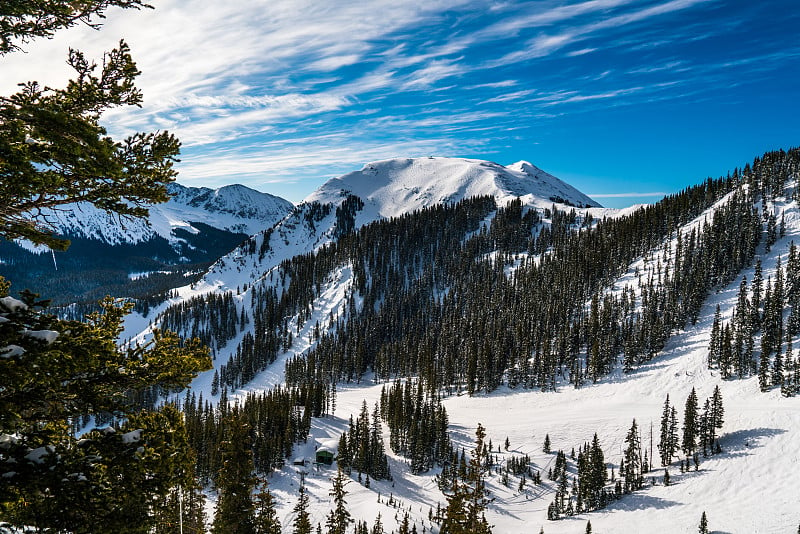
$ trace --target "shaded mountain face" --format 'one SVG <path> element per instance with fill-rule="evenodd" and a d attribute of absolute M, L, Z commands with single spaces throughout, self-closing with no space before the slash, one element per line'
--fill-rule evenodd
<path fill-rule="evenodd" d="M 70 205 L 47 216 L 60 235 L 71 240 L 71 246 L 67 251 L 54 253 L 26 242 L 0 242 L 0 274 L 12 281 L 14 289 L 30 288 L 53 299 L 55 303 L 95 300 L 105 295 L 144 297 L 186 284 L 202 272 L 212 262 L 232 249 L 252 234 L 272 226 L 292 209 L 292 204 L 286 200 L 239 185 L 226 186 L 218 189 L 184 187 L 179 184 L 170 184 L 169 191 L 172 198 L 164 204 L 152 206 L 148 219 L 122 219 L 96 209 L 90 205 Z"/>

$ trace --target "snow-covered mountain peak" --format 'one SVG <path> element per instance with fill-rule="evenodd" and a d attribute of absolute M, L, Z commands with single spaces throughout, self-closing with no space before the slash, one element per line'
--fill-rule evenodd
<path fill-rule="evenodd" d="M 248 246 L 238 248 L 219 260 L 204 277 L 205 283 L 199 285 L 201 292 L 220 288 L 231 289 L 257 280 L 286 259 L 316 250 L 352 230 L 381 219 L 396 217 L 439 204 L 452 203 L 477 196 L 493 196 L 499 206 L 519 197 L 526 207 L 537 209 L 550 208 L 554 203 L 582 208 L 599 207 L 598 203 L 571 186 L 527 162 L 521 162 L 508 167 L 489 161 L 462 158 L 426 157 L 422 158 L 397 158 L 367 163 L 362 169 L 329 180 L 310 195 L 273 228 L 252 237 Z M 350 196 L 358 197 L 358 201 L 350 203 L 344 210 L 332 209 L 341 207 Z M 215 193 L 222 196 L 223 189 Z"/>
<path fill-rule="evenodd" d="M 211 213 L 228 214 L 239 217 L 259 221 L 273 221 L 277 213 L 287 213 L 292 207 L 291 203 L 281 198 L 265 193 L 260 192 L 240 184 L 233 184 L 224 186 L 214 190 L 204 188 L 187 203 L 191 206 L 200 208 Z M 251 230 L 244 233 L 255 233 Z"/>
<path fill-rule="evenodd" d="M 348 194 L 356 195 L 365 202 L 365 212 L 374 217 L 392 217 L 443 202 L 455 202 L 471 197 L 489 195 L 496 197 L 501 202 L 517 197 L 525 197 L 526 204 L 547 204 L 557 202 L 581 207 L 600 206 L 596 202 L 569 185 L 527 162 L 520 162 L 508 167 L 487 161 L 458 158 L 429 157 L 393 159 L 369 163 L 360 170 L 330 180 L 307 198 L 305 202 L 338 203 Z"/>
<path fill-rule="evenodd" d="M 176 183 L 168 184 L 168 191 L 171 197 L 168 202 L 148 207 L 151 215 L 146 219 L 120 220 L 115 217 L 84 203 L 69 205 L 49 215 L 60 234 L 98 240 L 109 244 L 140 243 L 157 236 L 172 242 L 180 238 L 172 231 L 180 229 L 196 234 L 199 230 L 192 223 L 202 223 L 221 230 L 250 235 L 270 227 L 285 216 L 293 207 L 291 203 L 279 197 L 260 192 L 241 185 L 224 186 L 218 189 L 188 187 Z"/>

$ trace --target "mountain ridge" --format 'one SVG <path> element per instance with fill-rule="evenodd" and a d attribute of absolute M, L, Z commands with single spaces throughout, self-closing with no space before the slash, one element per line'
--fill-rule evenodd
<path fill-rule="evenodd" d="M 29 287 L 46 294 L 58 304 L 80 301 L 93 301 L 107 295 L 143 298 L 182 285 L 192 280 L 209 265 L 254 233 L 270 227 L 285 216 L 294 207 L 289 201 L 239 185 L 226 186 L 217 189 L 188 187 L 177 183 L 167 185 L 170 201 L 150 207 L 148 217 L 140 219 L 125 219 L 82 203 L 67 205 L 43 215 L 58 234 L 72 241 L 68 251 L 49 254 L 47 247 L 38 247 L 27 241 L 0 242 L 0 264 L 3 273 L 20 288 Z"/>
<path fill-rule="evenodd" d="M 273 228 L 253 236 L 249 241 L 219 260 L 211 267 L 197 287 L 201 292 L 224 288 L 233 288 L 254 282 L 268 273 L 284 260 L 316 250 L 340 236 L 375 221 L 400 216 L 442 203 L 453 203 L 472 197 L 493 195 L 499 207 L 518 197 L 527 208 L 544 212 L 557 204 L 563 208 L 602 209 L 598 203 L 568 184 L 527 162 L 523 162 L 507 167 L 488 161 L 462 158 L 425 157 L 421 158 L 396 158 L 367 163 L 361 169 L 330 179 L 309 195 Z"/>
<path fill-rule="evenodd" d="M 216 189 L 188 187 L 175 182 L 167 185 L 170 198 L 167 202 L 148 206 L 150 216 L 140 219 L 123 219 L 83 203 L 65 205 L 56 211 L 49 211 L 43 214 L 59 235 L 92 239 L 113 245 L 124 243 L 136 244 L 158 236 L 174 244 L 181 239 L 175 234 L 174 229 L 181 229 L 194 234 L 200 232 L 191 223 L 203 223 L 224 231 L 251 235 L 266 227 L 270 227 L 287 213 L 293 206 L 289 201 L 267 193 L 263 193 L 239 184 L 228 185 Z M 33 252 L 44 250 L 29 244 L 23 245 Z"/>
<path fill-rule="evenodd" d="M 598 203 L 565 182 L 525 161 L 505 166 L 490 161 L 460 158 L 426 157 L 422 158 L 397 158 L 367 163 L 363 168 L 329 180 L 306 198 L 304 202 L 336 203 L 344 196 L 351 194 L 361 197 L 367 205 L 372 204 L 377 215 L 385 218 L 399 215 L 435 204 L 455 202 L 470 197 L 492 195 L 502 204 L 516 197 L 522 197 L 527 204 L 546 205 L 554 202 L 580 207 L 601 207 Z"/>

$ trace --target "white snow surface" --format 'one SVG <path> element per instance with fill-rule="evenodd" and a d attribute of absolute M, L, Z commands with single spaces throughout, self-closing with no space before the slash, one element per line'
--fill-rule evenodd
<path fill-rule="evenodd" d="M 6 296 L 4 297 L 0 297 L 0 306 L 8 312 L 14 312 L 27 309 L 27 305 L 20 300 L 10 296 Z"/>
<path fill-rule="evenodd" d="M 40 340 L 49 345 L 50 344 L 54 343 L 60 334 L 59 332 L 51 330 L 24 330 L 22 333 L 24 336 Z"/>
<path fill-rule="evenodd" d="M 14 358 L 18 357 L 22 355 L 26 352 L 24 348 L 18 345 L 11 344 L 4 347 L 0 348 L 0 358 L 6 359 L 10 358 Z"/>

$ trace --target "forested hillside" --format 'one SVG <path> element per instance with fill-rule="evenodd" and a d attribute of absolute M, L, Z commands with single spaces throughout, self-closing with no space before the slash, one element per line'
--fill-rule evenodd
<path fill-rule="evenodd" d="M 235 292 L 199 294 L 161 312 L 155 322 L 208 340 L 217 354 L 216 370 L 196 382 L 208 397 L 183 401 L 199 428 L 225 418 L 225 406 L 237 398 L 254 428 L 275 417 L 253 407 L 257 392 L 285 383 L 290 392 L 313 387 L 318 399 L 315 409 L 304 400 L 302 413 L 328 418 L 337 413 L 337 388 L 370 398 L 370 383 L 380 387 L 374 410 L 352 399 L 352 419 L 338 438 L 312 421 L 290 424 L 315 444 L 321 433 L 339 441 L 339 466 L 373 490 L 382 478 L 440 472 L 438 486 L 448 495 L 472 474 L 465 468 L 451 472 L 449 466 L 470 464 L 440 433 L 449 420 L 445 407 L 466 394 L 478 405 L 521 392 L 593 391 L 593 383 L 624 388 L 626 374 L 635 377 L 676 347 L 670 340 L 707 327 L 707 338 L 698 343 L 706 373 L 724 380 L 757 378 L 760 391 L 791 397 L 798 388 L 796 297 L 799 259 L 794 243 L 800 151 L 771 152 L 721 178 L 711 179 L 652 205 L 613 218 L 598 210 L 553 204 L 546 209 L 517 200 L 500 204 L 490 195 L 436 206 L 356 227 L 340 221 L 355 217 L 364 204 L 351 194 L 337 207 L 318 206 L 318 220 L 335 214 L 342 230 L 335 240 L 314 251 L 291 258 Z M 546 468 L 536 458 L 487 454 L 485 476 L 509 487 L 511 477 L 525 499 L 550 496 L 542 512 L 551 520 L 605 507 L 668 476 L 679 457 L 681 474 L 726 449 L 722 417 L 714 415 L 712 397 L 721 403 L 719 390 L 702 390 L 709 401 L 667 398 L 658 451 L 644 445 L 643 429 L 635 424 L 617 437 L 627 450 L 621 463 L 610 459 L 590 433 L 572 456 Z M 285 464 L 304 446 L 290 447 L 291 439 L 255 455 L 255 470 L 265 474 Z M 733 309 L 707 312 L 717 293 L 732 285 L 740 289 Z M 607 467 L 605 477 L 586 478 L 583 456 Z M 198 451 L 218 449 L 205 430 L 194 437 Z M 387 448 L 371 426 L 380 418 L 388 425 Z M 202 477 L 213 476 L 215 460 L 201 453 Z M 432 511 L 430 529 L 443 526 L 444 510 Z M 652 475 L 657 453 L 667 470 Z M 567 493 L 570 472 L 583 482 Z M 764 268 L 761 261 L 777 257 L 777 262 Z M 559 425 L 541 432 L 564 433 Z M 594 431 L 609 436 L 599 421 Z M 525 492 L 526 480 L 539 490 Z M 638 416 L 656 418 L 656 409 Z M 393 460 L 382 459 L 386 449 Z"/>

